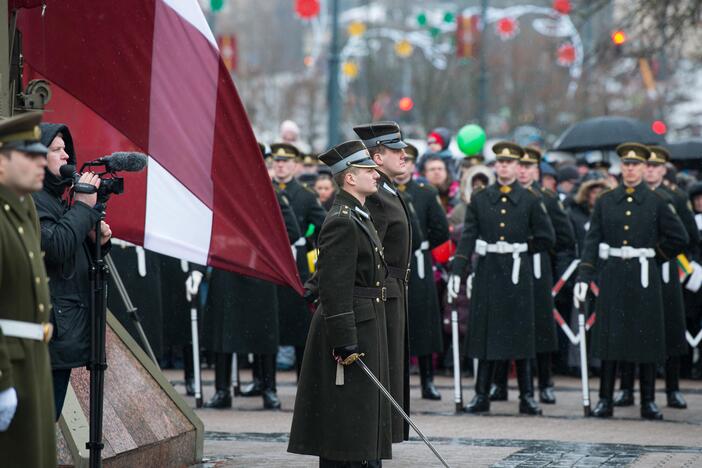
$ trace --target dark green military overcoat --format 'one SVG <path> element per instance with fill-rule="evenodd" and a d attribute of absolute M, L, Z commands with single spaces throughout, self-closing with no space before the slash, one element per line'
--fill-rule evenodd
<path fill-rule="evenodd" d="M 384 253 L 389 272 L 388 284 L 388 298 L 386 309 L 390 371 L 390 391 L 397 402 L 403 405 L 405 410 L 409 415 L 409 354 L 407 286 L 404 276 L 409 268 L 411 252 L 419 246 L 418 239 L 412 240 L 412 224 L 408 208 L 400 196 L 393 182 L 383 173 L 379 171 L 378 192 L 366 199 L 366 205 L 372 216 L 384 249 Z M 399 413 L 393 412 L 393 443 L 409 439 L 409 429 Z"/>
<path fill-rule="evenodd" d="M 586 235 L 580 264 L 578 281 L 596 281 L 601 289 L 596 304 L 597 319 L 593 329 L 593 354 L 600 359 L 644 363 L 662 363 L 666 355 L 665 330 L 662 301 L 660 264 L 671 259 L 688 244 L 688 236 L 672 205 L 664 197 L 650 189 L 644 182 L 633 188 L 620 186 L 601 195 L 594 206 L 590 227 Z M 616 248 L 626 247 L 655 249 L 656 257 L 648 260 L 648 287 L 643 287 L 641 279 L 642 265 L 638 257 L 626 259 L 611 257 L 598 264 L 600 243 Z"/>
<path fill-rule="evenodd" d="M 467 337 L 467 352 L 470 357 L 491 360 L 520 359 L 535 357 L 535 332 L 532 254 L 552 248 L 555 240 L 554 231 L 540 196 L 515 182 L 505 187 L 497 183 L 473 194 L 466 210 L 463 230 L 451 271 L 465 279 L 470 269 L 470 259 L 475 249 L 476 240 L 480 239 L 490 244 L 500 241 L 511 243 L 528 243 L 528 252 L 520 254 L 521 263 L 517 283 L 512 282 L 513 254 L 488 253 L 478 257 L 473 285 Z"/>
<path fill-rule="evenodd" d="M 56 466 L 55 416 L 53 390 L 48 348 L 45 342 L 4 336 L 0 329 L 0 392 L 14 387 L 17 393 L 18 404 L 16 412 L 7 430 L 0 433 L 0 467 L 49 467 Z M 49 322 L 50 303 L 49 288 L 40 245 L 40 233 L 38 217 L 31 197 L 27 195 L 21 199 L 4 186 L 0 185 L 0 319 L 38 323 Z"/>
<path fill-rule="evenodd" d="M 536 352 L 541 353 L 558 351 L 558 341 L 556 323 L 553 315 L 554 303 L 552 292 L 556 274 L 560 269 L 553 270 L 554 265 L 564 264 L 566 269 L 568 261 L 574 259 L 575 238 L 571 222 L 558 199 L 556 194 L 534 183 L 533 191 L 539 194 L 546 209 L 555 233 L 555 242 L 554 247 L 533 257 L 534 263 L 538 258 L 540 262 L 540 277 L 537 277 L 537 271 L 534 272 L 534 296 Z"/>
<path fill-rule="evenodd" d="M 389 373 L 385 302 L 380 298 L 372 299 L 353 296 L 356 287 L 381 288 L 386 276 L 381 244 L 369 215 L 357 199 L 341 189 L 337 196 L 320 232 L 318 267 L 319 306 L 312 319 L 298 385 L 288 450 L 294 453 L 320 456 L 332 460 L 360 461 L 391 458 L 392 437 L 391 405 L 356 364 L 344 367 L 344 386 L 335 385 L 337 366 L 332 354 L 333 348 L 357 344 L 366 364 L 385 387 L 389 386 Z"/>
<path fill-rule="evenodd" d="M 411 196 L 411 204 L 413 208 L 410 212 L 416 220 L 420 232 L 413 231 L 413 239 L 420 240 L 420 247 L 414 251 L 411 257 L 411 274 L 408 290 L 408 308 L 409 348 L 412 356 L 423 356 L 443 351 L 441 323 L 441 313 L 432 264 L 431 249 L 449 240 L 449 233 L 447 217 L 438 200 L 438 192 L 425 184 L 411 180 L 404 185 L 398 185 L 399 190 Z M 420 277 L 420 265 L 423 269 Z"/>
<path fill-rule="evenodd" d="M 666 350 L 667 356 L 680 356 L 688 353 L 688 345 L 685 334 L 686 330 L 686 322 L 682 288 L 678 272 L 677 261 L 674 259 L 661 265 L 662 281 L 662 293 L 666 338 Z M 689 242 L 684 251 L 688 252 L 699 244 L 699 233 L 687 196 L 678 190 L 661 185 L 655 190 L 668 197 L 669 201 L 674 207 L 688 235 Z M 667 269 L 667 275 L 663 276 L 663 269 Z"/>
<path fill-rule="evenodd" d="M 284 184 L 273 183 L 277 190 L 288 199 L 297 220 L 301 234 L 299 238 L 292 241 L 300 241 L 296 247 L 296 261 L 299 274 L 303 283 L 308 279 L 310 275 L 307 257 L 307 252 L 315 243 L 326 214 L 315 193 L 302 185 L 293 178 L 290 182 Z M 290 287 L 278 286 L 278 303 L 281 345 L 303 346 L 307 336 L 311 316 L 306 301 Z M 307 239 L 306 243 L 303 238 Z"/>

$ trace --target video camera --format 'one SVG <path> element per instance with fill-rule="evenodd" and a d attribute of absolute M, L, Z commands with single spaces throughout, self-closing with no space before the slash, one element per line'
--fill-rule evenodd
<path fill-rule="evenodd" d="M 60 168 L 60 175 L 65 180 L 71 180 L 73 183 L 73 191 L 76 193 L 98 194 L 98 203 L 105 203 L 112 194 L 121 194 L 124 190 L 124 179 L 115 174 L 120 171 L 137 172 L 142 170 L 147 165 L 148 157 L 142 153 L 128 152 L 116 152 L 110 155 L 102 157 L 95 160 L 84 163 L 79 174 L 74 165 L 65 165 Z M 100 179 L 100 185 L 98 189 L 93 185 L 79 182 L 81 175 L 87 168 L 98 167 L 103 165 L 105 170 L 101 172 L 96 172 Z"/>

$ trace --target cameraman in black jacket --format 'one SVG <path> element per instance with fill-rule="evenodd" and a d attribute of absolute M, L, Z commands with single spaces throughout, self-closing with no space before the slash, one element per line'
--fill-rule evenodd
<path fill-rule="evenodd" d="M 101 212 L 94 208 L 97 202 L 97 194 L 75 193 L 72 206 L 63 198 L 72 181 L 61 178 L 59 168 L 66 164 L 76 164 L 73 142 L 68 127 L 62 124 L 41 123 L 41 142 L 49 148 L 43 190 L 33 194 L 41 226 L 41 246 L 48 275 L 52 307 L 51 321 L 54 325 L 54 334 L 49 346 L 53 378 L 56 419 L 60 416 L 72 368 L 85 366 L 90 358 L 90 318 L 89 314 L 90 290 L 89 273 L 94 249 L 95 235 L 94 228 Z M 111 233 L 109 226 L 103 221 L 101 227 L 101 242 L 104 254 L 109 250 Z M 100 187 L 100 178 L 92 173 L 85 173 L 80 178 L 80 182 Z"/>

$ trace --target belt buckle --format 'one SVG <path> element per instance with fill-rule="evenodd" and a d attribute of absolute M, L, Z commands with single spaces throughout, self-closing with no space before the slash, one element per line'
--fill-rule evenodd
<path fill-rule="evenodd" d="M 507 242 L 503 241 L 499 241 L 495 244 L 497 249 L 497 253 L 502 254 L 504 254 L 508 252 L 508 248 L 509 244 Z"/>
<path fill-rule="evenodd" d="M 43 342 L 48 344 L 52 337 L 53 333 L 53 324 L 49 322 L 46 322 L 42 324 L 43 334 Z"/>
<path fill-rule="evenodd" d="M 404 281 L 406 283 L 408 283 L 410 279 L 411 269 L 408 268 L 407 270 L 406 268 Z"/>
<path fill-rule="evenodd" d="M 629 259 L 634 257 L 634 248 L 630 246 L 622 246 L 621 249 L 621 258 L 624 259 Z"/>
<path fill-rule="evenodd" d="M 384 303 L 387 299 L 387 289 L 384 285 L 382 288 L 381 286 L 381 299 Z"/>

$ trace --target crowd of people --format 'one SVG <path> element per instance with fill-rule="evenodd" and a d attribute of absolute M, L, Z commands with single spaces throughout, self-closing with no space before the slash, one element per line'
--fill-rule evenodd
<path fill-rule="evenodd" d="M 580 306 L 591 315 L 589 370 L 600 376 L 599 401 L 592 415 L 611 417 L 616 406 L 634 405 L 634 378 L 639 372 L 642 418 L 663 418 L 654 398 L 656 375 L 665 377 L 666 405 L 679 410 L 688 406 L 679 388 L 680 377 L 702 378 L 700 352 L 687 341 L 702 329 L 702 259 L 699 247 L 702 224 L 702 184 L 693 173 L 677 171 L 666 149 L 628 141 L 616 147 L 617 161 L 577 159 L 553 161 L 538 147 L 501 141 L 491 146 L 491 157 L 452 155 L 450 131 L 439 127 L 428 134 L 424 153 L 404 140 L 400 127 L 392 121 L 355 126 L 356 138 L 317 155 L 304 152 L 296 124 L 284 122 L 279 141 L 258 145 L 270 176 L 305 293 L 300 297 L 292 288 L 159 255 L 111 237 L 110 225 L 101 222 L 102 252 L 110 254 L 143 320 L 141 324 L 162 367 L 183 366 L 186 394 L 195 395 L 192 341 L 185 284 L 200 284 L 200 353 L 215 370 L 215 394 L 204 406 L 211 408 L 231 408 L 233 397 L 262 397 L 264 409 L 281 409 L 276 387 L 276 371 L 288 363 L 295 367 L 299 381 L 290 451 L 317 455 L 329 466 L 340 460 L 378 460 L 390 457 L 390 444 L 406 440 L 409 428 L 384 401 L 371 408 L 374 418 L 354 418 L 350 426 L 337 425 L 336 438 L 319 433 L 348 415 L 349 405 L 324 405 L 332 393 L 354 401 L 365 394 L 353 362 L 367 352 L 368 367 L 409 412 L 409 373 L 419 373 L 422 399 L 442 400 L 433 374 L 453 371 L 450 313 L 458 310 L 462 367 L 470 373 L 473 359 L 478 361 L 474 398 L 464 409 L 467 413 L 488 413 L 491 401 L 508 400 L 507 378 L 514 362 L 519 390 L 519 413 L 541 415 L 540 404 L 557 404 L 553 373 L 577 373 L 580 362 L 568 337 L 559 333 L 554 310 L 574 326 Z M 60 415 L 72 369 L 89 362 L 88 273 L 101 208 L 95 194 L 69 192 L 74 180 L 63 176 L 60 167 L 76 162 L 73 139 L 66 125 L 39 123 L 40 115 L 27 115 L 0 123 L 0 200 L 3 204 L 0 287 L 15 294 L 0 297 L 3 312 L 31 303 L 32 316 L 0 318 L 0 433 L 49 413 L 55 421 Z M 110 288 L 109 307 L 136 338 L 140 338 L 121 298 Z M 19 456 L 55 460 L 52 443 Z M 371 439 L 348 450 L 341 448 L 352 434 L 367 434 Z M 32 290 L 23 291 L 14 282 L 19 272 L 31 279 Z M 240 368 L 251 367 L 253 380 L 243 385 L 237 374 Z M 97 188 L 100 179 L 87 172 L 77 182 Z M 23 360 L 31 360 L 35 377 L 26 377 Z M 51 375 L 52 385 L 32 385 L 32 381 Z M 9 263 L 19 249 L 26 252 L 17 265 Z M 53 387 L 50 401 L 35 392 Z M 13 439 L 0 435 L 0 446 L 9 448 Z M 621 391 L 614 397 L 616 375 L 621 376 Z M 18 348 L 15 343 L 27 339 L 33 347 Z M 334 359 L 323 361 L 327 349 Z"/>

